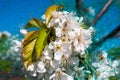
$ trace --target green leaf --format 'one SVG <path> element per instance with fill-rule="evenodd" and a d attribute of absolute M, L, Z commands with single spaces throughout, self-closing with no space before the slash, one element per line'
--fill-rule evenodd
<path fill-rule="evenodd" d="M 22 56 L 23 54 L 23 59 L 26 70 L 28 66 L 28 65 L 34 61 L 38 60 L 41 56 L 42 53 L 41 53 L 44 48 L 45 47 L 47 43 L 47 39 L 50 32 L 46 27 L 44 23 L 43 23 L 39 20 L 37 19 L 32 20 L 34 21 L 35 25 L 35 26 L 39 27 L 39 30 L 37 31 L 32 31 L 27 33 L 27 35 L 26 35 L 24 40 L 22 44 L 23 46 L 23 52 Z M 31 26 L 27 27 L 30 28 L 30 27 Z"/>
<path fill-rule="evenodd" d="M 45 13 L 46 20 L 46 24 L 47 26 L 52 16 L 52 12 L 56 11 L 64 7 L 62 6 L 64 5 L 58 5 L 60 6 L 54 5 L 51 6 L 47 9 Z"/>
<path fill-rule="evenodd" d="M 49 33 L 48 29 L 47 29 L 43 27 L 41 27 L 39 31 L 37 40 L 35 46 L 35 54 L 34 59 L 36 60 L 40 58 L 41 54 L 42 51 L 47 44 L 47 40 Z"/>
<path fill-rule="evenodd" d="M 28 33 L 25 37 L 24 42 L 22 43 L 24 46 L 31 42 L 32 41 L 36 38 L 38 37 L 38 31 L 30 31 L 32 32 L 28 32 Z"/>
<path fill-rule="evenodd" d="M 34 18 L 30 20 L 25 27 L 26 29 L 31 28 L 35 28 L 36 27 L 41 28 L 39 27 L 45 25 L 43 22 L 35 18 Z"/>
<path fill-rule="evenodd" d="M 90 28 L 83 23 L 81 23 L 80 26 L 85 29 L 86 29 Z"/>
<path fill-rule="evenodd" d="M 36 39 L 32 40 L 34 41 L 29 42 L 29 44 L 28 44 L 23 47 L 23 60 L 25 61 L 29 59 L 30 58 L 32 58 L 32 56 L 34 49 L 36 41 Z"/>
<path fill-rule="evenodd" d="M 29 32 L 26 36 L 23 42 L 23 54 L 22 54 L 25 67 L 27 70 L 27 68 L 29 64 L 30 63 L 31 63 L 33 59 L 32 60 L 32 56 L 34 52 L 35 43 L 37 39 L 38 38 L 34 36 L 35 34 L 37 35 L 35 36 L 39 36 L 36 34 L 37 32 L 35 31 L 31 31 L 33 32 Z"/>
<path fill-rule="evenodd" d="M 40 58 L 42 50 L 43 50 L 47 43 L 47 39 L 49 32 L 44 23 L 43 23 L 39 20 L 38 19 L 34 19 L 34 21 L 36 24 L 36 26 L 40 27 L 40 30 L 38 31 L 38 35 L 35 45 L 35 49 L 33 57 L 33 60 L 36 60 Z"/>

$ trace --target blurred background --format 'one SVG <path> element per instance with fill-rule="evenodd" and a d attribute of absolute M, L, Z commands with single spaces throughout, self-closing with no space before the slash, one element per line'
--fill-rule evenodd
<path fill-rule="evenodd" d="M 88 27 L 92 26 L 95 30 L 94 34 L 93 35 L 93 42 L 90 47 L 89 49 L 92 53 L 101 51 L 105 51 L 109 53 L 110 56 L 112 56 L 112 59 L 116 59 L 120 58 L 120 0 L 0 0 L 0 46 L 0 80 L 17 80 L 15 79 L 24 80 L 25 78 L 25 72 L 23 66 L 23 64 L 21 58 L 21 51 L 20 53 L 19 48 L 18 46 L 22 43 L 20 43 L 24 37 L 21 33 L 20 35 L 20 29 L 23 29 L 26 24 L 30 19 L 35 18 L 39 18 L 40 20 L 41 16 L 45 13 L 45 11 L 50 5 L 57 4 L 57 5 L 62 4 L 66 7 L 63 9 L 71 12 L 75 12 L 77 16 L 82 17 L 83 15 L 85 23 Z"/>

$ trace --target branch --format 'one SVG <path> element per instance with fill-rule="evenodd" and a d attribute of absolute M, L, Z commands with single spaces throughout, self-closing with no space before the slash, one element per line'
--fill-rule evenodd
<path fill-rule="evenodd" d="M 82 10 L 83 5 L 82 4 L 82 0 L 76 0 L 76 7 L 78 15 L 79 17 L 81 13 L 80 12 L 81 8 Z"/>
<path fill-rule="evenodd" d="M 92 26 L 96 24 L 96 23 L 99 19 L 105 12 L 105 10 L 106 12 L 109 6 L 110 6 L 113 1 L 114 0 L 108 0 L 108 1 L 103 8 L 99 13 L 93 20 L 92 22 Z"/>
<path fill-rule="evenodd" d="M 100 40 L 93 43 L 91 45 L 90 51 L 92 51 L 93 49 L 93 51 L 97 48 L 101 46 L 102 44 L 103 43 L 107 40 L 114 37 L 116 35 L 120 32 L 120 25 L 116 28 L 110 33 L 104 37 Z"/>
<path fill-rule="evenodd" d="M 82 0 L 76 0 L 76 7 L 79 11 L 82 5 Z"/>

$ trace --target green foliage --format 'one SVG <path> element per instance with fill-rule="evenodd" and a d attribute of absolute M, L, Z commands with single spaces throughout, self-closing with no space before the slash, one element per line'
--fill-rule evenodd
<path fill-rule="evenodd" d="M 5 54 L 8 50 L 9 49 L 7 44 L 6 46 L 4 42 L 0 42 L 0 52 L 1 54 Z"/>
<path fill-rule="evenodd" d="M 118 78 L 114 76 L 110 76 L 109 79 L 110 80 L 120 80 Z"/>
<path fill-rule="evenodd" d="M 0 39 L 0 54 L 5 55 L 9 49 L 11 44 L 7 44 L 11 42 L 9 41 L 7 36 L 3 34 L 2 33 L 2 37 Z"/>
<path fill-rule="evenodd" d="M 110 56 L 113 60 L 120 59 L 120 47 L 114 47 L 116 48 L 111 48 L 113 49 L 109 50 L 108 54 L 109 52 L 108 56 Z"/>
<path fill-rule="evenodd" d="M 26 76 L 24 79 L 24 80 L 28 80 Z"/>
<path fill-rule="evenodd" d="M 12 63 L 10 61 L 6 60 L 0 60 L 0 71 L 10 72 L 12 65 Z"/>
<path fill-rule="evenodd" d="M 84 28 L 84 29 L 88 29 L 90 27 L 88 26 L 83 23 L 82 22 L 80 26 Z"/>

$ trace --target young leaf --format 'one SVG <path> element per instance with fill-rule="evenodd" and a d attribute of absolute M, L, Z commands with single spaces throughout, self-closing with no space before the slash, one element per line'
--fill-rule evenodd
<path fill-rule="evenodd" d="M 31 62 L 32 64 L 32 58 L 30 58 L 26 61 L 24 61 L 24 64 L 26 71 L 28 66 Z"/>
<path fill-rule="evenodd" d="M 45 13 L 46 20 L 46 24 L 47 26 L 52 16 L 52 12 L 56 11 L 64 7 L 62 6 L 64 5 L 58 5 L 60 6 L 54 5 L 51 6 L 47 9 Z"/>
<path fill-rule="evenodd" d="M 30 62 L 32 62 L 33 59 L 32 56 L 34 52 L 34 50 L 36 39 L 34 39 L 34 40 L 25 46 L 23 48 L 23 54 L 22 54 L 25 67 L 27 70 L 27 66 L 28 66 Z"/>
<path fill-rule="evenodd" d="M 28 44 L 23 47 L 23 60 L 25 61 L 32 57 L 32 53 L 33 55 L 35 45 L 36 39 L 35 39 Z"/>
<path fill-rule="evenodd" d="M 44 23 L 37 19 L 33 19 L 33 20 L 35 24 L 36 27 L 37 25 L 40 29 L 38 33 L 38 35 L 35 45 L 35 53 L 34 51 L 35 55 L 33 55 L 33 60 L 39 59 L 41 55 L 41 53 L 47 42 L 47 38 L 49 33 L 47 28 L 46 27 Z"/>
<path fill-rule="evenodd" d="M 36 27 L 41 28 L 39 27 L 45 25 L 43 22 L 35 18 L 34 18 L 30 20 L 25 27 L 26 29 L 31 28 L 32 28 Z"/>
<path fill-rule="evenodd" d="M 32 41 L 36 38 L 38 37 L 38 31 L 32 31 L 30 32 L 26 35 L 23 43 L 21 44 L 25 46 L 26 45 Z"/>
<path fill-rule="evenodd" d="M 43 50 L 47 43 L 47 38 L 49 34 L 49 33 L 48 29 L 47 29 L 43 27 L 41 27 L 39 31 L 37 40 L 35 46 L 35 57 L 34 55 L 35 59 L 35 60 L 40 58 L 42 50 Z"/>
<path fill-rule="evenodd" d="M 39 31 L 32 31 L 28 33 L 25 37 L 23 44 L 23 59 L 25 67 L 27 70 L 27 66 L 34 61 L 35 61 L 40 58 L 42 50 L 43 50 L 47 42 L 47 38 L 49 34 L 49 32 L 44 23 L 43 24 L 40 20 L 36 19 L 32 19 L 32 21 L 34 21 L 34 26 L 36 26 L 40 28 Z M 30 26 L 26 28 L 30 28 L 33 26 Z M 33 23 L 29 23 L 32 24 L 33 24 Z"/>

